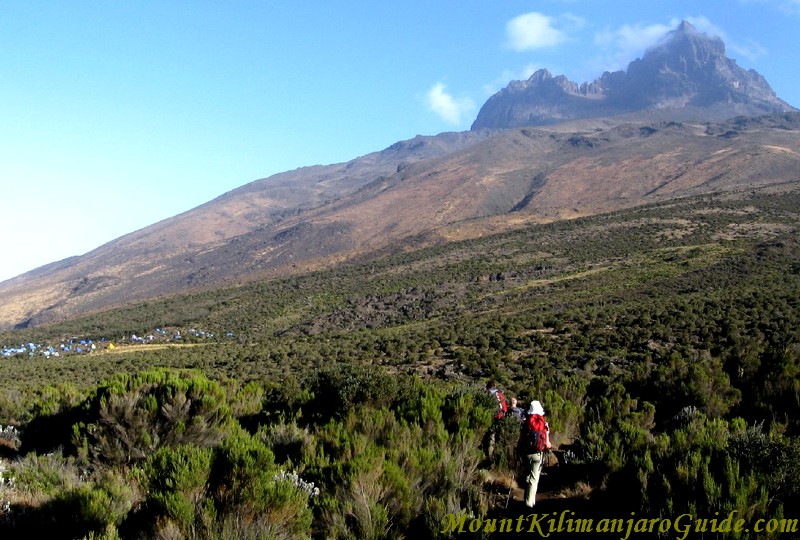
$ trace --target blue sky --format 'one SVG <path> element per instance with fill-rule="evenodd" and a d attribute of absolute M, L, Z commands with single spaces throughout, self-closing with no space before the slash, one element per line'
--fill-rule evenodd
<path fill-rule="evenodd" d="M 525 78 L 542 67 L 580 83 L 593 80 L 606 70 L 621 69 L 683 19 L 725 41 L 728 53 L 740 66 L 761 72 L 781 98 L 800 108 L 800 84 L 796 72 L 800 49 L 795 33 L 800 21 L 800 0 L 711 0 L 707 1 L 607 0 L 434 0 L 427 2 L 322 1 L 306 2 L 253 1 L 3 0 L 0 11 L 0 280 L 72 255 L 80 255 L 112 239 L 187 210 L 250 181 L 302 166 L 346 161 L 416 135 L 468 129 L 484 100 L 511 80 Z"/>

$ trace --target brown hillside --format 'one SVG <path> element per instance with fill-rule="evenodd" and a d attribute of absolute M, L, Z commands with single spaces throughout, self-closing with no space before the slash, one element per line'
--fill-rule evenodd
<path fill-rule="evenodd" d="M 46 267 L 0 284 L 0 328 L 36 324 L 137 300 L 227 281 L 284 274 L 401 246 L 412 247 L 506 229 L 531 221 L 547 221 L 599 213 L 665 199 L 797 180 L 800 169 L 800 116 L 791 114 L 714 124 L 664 122 L 612 124 L 592 121 L 591 127 L 523 128 L 497 132 L 473 132 L 414 139 L 344 164 L 301 169 L 249 184 L 188 212 L 123 237 L 85 255 Z"/>

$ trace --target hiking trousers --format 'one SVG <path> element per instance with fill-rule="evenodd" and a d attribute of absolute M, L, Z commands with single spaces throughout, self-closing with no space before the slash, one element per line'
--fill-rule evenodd
<path fill-rule="evenodd" d="M 526 506 L 531 507 L 535 506 L 535 501 L 541 470 L 543 466 L 543 452 L 537 452 L 526 456 L 528 467 L 526 481 L 527 483 L 525 491 L 525 502 Z"/>

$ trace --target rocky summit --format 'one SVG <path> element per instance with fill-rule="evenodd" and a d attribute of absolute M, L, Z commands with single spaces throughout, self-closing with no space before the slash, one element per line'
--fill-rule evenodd
<path fill-rule="evenodd" d="M 490 98 L 481 109 L 472 127 L 473 131 L 484 128 L 499 129 L 524 126 L 548 125 L 566 121 L 639 113 L 655 119 L 718 121 L 740 115 L 754 115 L 789 112 L 796 110 L 778 97 L 764 78 L 754 70 L 745 70 L 726 56 L 725 46 L 721 39 L 702 33 L 685 20 L 658 44 L 647 51 L 643 57 L 630 63 L 626 71 L 606 72 L 592 83 L 575 83 L 563 75 L 554 76 L 547 70 L 538 70 L 526 81 L 514 81 Z"/>

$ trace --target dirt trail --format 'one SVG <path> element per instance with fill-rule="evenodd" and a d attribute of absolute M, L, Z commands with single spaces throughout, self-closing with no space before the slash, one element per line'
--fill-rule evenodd
<path fill-rule="evenodd" d="M 597 521 L 605 516 L 589 499 L 589 488 L 584 492 L 574 489 L 574 480 L 565 467 L 560 466 L 555 455 L 551 455 L 550 460 L 543 469 L 536 496 L 536 505 L 531 509 L 524 504 L 525 478 L 513 479 L 510 475 L 493 477 L 488 488 L 490 499 L 490 507 L 488 519 L 513 520 L 513 529 L 497 536 L 510 539 L 523 538 L 546 538 L 550 539 L 571 538 L 606 538 L 604 534 L 582 532 L 578 534 L 573 530 L 568 530 L 569 520 L 590 519 Z M 557 529 L 561 520 L 561 532 Z"/>

